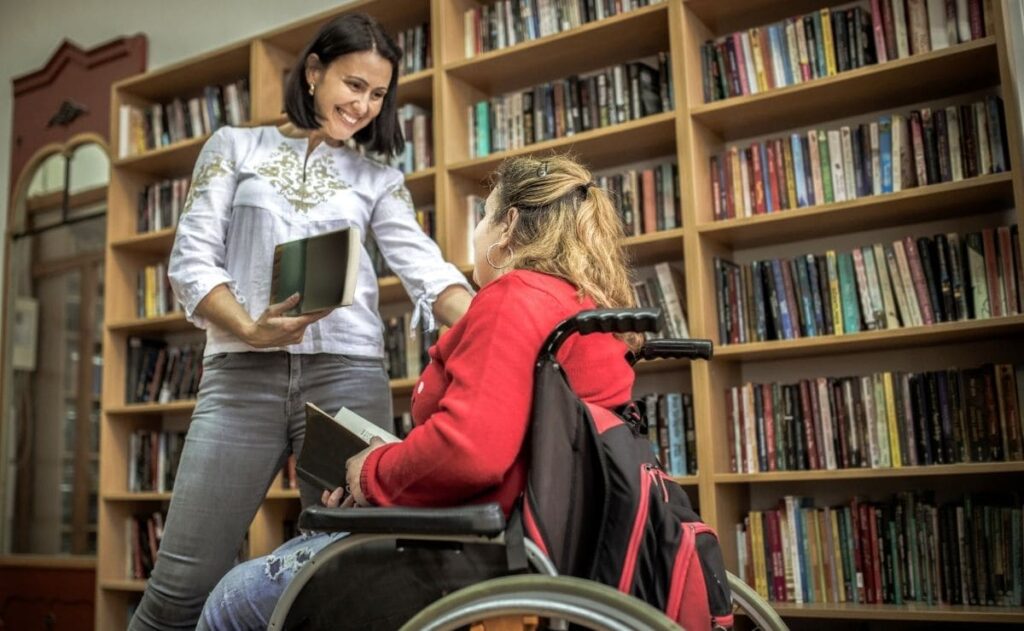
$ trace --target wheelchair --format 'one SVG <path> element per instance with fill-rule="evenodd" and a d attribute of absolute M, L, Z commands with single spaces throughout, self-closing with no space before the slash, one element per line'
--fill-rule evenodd
<path fill-rule="evenodd" d="M 681 628 L 655 607 L 601 583 L 559 573 L 554 562 L 524 533 L 523 521 L 517 511 L 507 521 L 498 503 L 454 508 L 371 507 L 355 509 L 309 507 L 299 516 L 301 530 L 350 533 L 319 551 L 295 576 L 276 605 L 267 629 L 278 631 L 347 628 L 434 631 L 468 628 L 482 621 L 500 619 L 499 628 L 546 629 L 560 630 L 583 628 L 613 631 L 668 630 Z M 537 370 L 555 365 L 557 350 L 569 335 L 599 332 L 646 332 L 660 329 L 661 311 L 649 309 L 589 310 L 561 323 L 547 338 L 536 363 Z M 728 580 L 734 610 L 741 610 L 757 628 L 767 631 L 784 631 L 788 628 L 774 609 L 745 583 L 729 573 Z M 699 340 L 651 340 L 628 360 L 667 358 L 707 359 L 712 355 L 710 342 Z M 533 621 L 507 626 L 509 619 Z M 530 423 L 538 422 L 536 408 Z"/>

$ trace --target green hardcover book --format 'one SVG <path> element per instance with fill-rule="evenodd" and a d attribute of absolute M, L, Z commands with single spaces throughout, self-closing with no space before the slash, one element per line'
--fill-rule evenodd
<path fill-rule="evenodd" d="M 356 227 L 346 227 L 342 229 L 279 244 L 275 246 L 270 297 L 270 304 L 280 303 L 297 292 L 301 297 L 299 303 L 286 313 L 292 316 L 331 309 L 352 304 L 356 285 L 361 252 L 360 230 Z"/>
<path fill-rule="evenodd" d="M 490 107 L 488 101 L 480 101 L 476 103 L 475 113 L 476 119 L 475 129 L 476 133 L 476 157 L 480 157 L 489 155 L 491 151 L 490 142 Z"/>
<path fill-rule="evenodd" d="M 837 253 L 838 265 L 838 270 L 844 333 L 853 333 L 861 330 L 861 319 L 858 302 L 858 296 L 852 254 L 848 252 Z"/>
<path fill-rule="evenodd" d="M 819 158 L 821 165 L 821 174 L 824 203 L 833 203 L 835 200 L 832 177 L 831 160 L 829 150 L 828 133 L 824 130 L 819 130 L 818 134 L 819 154 Z"/>

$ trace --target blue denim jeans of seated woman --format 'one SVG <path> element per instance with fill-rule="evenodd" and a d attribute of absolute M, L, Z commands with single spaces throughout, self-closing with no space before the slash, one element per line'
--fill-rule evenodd
<path fill-rule="evenodd" d="M 294 577 L 316 553 L 331 543 L 345 536 L 348 533 L 318 533 L 300 535 L 286 542 L 269 555 L 250 560 L 236 566 L 221 580 L 210 594 L 201 615 L 196 631 L 253 631 L 266 629 L 277 602 Z"/>

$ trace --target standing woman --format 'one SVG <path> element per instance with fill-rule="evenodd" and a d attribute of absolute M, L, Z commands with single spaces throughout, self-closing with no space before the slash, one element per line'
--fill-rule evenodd
<path fill-rule="evenodd" d="M 404 146 L 395 108 L 401 50 L 370 16 L 349 13 L 326 24 L 302 53 L 286 82 L 286 107 L 289 123 L 279 127 L 221 128 L 206 143 L 198 159 L 169 264 L 170 282 L 190 321 L 207 331 L 202 383 L 179 467 L 157 563 L 129 629 L 193 629 L 209 591 L 232 565 L 251 521 L 287 455 L 301 451 L 305 430 L 304 405 L 307 400 L 330 412 L 344 406 L 390 430 L 393 421 L 378 305 L 378 283 L 368 255 L 361 258 L 354 304 L 334 311 L 290 317 L 284 315 L 300 298 L 296 295 L 279 304 L 269 304 L 273 250 L 276 244 L 349 226 L 358 227 L 364 237 L 372 231 L 389 266 L 398 275 L 416 307 L 413 322 L 454 324 L 471 301 L 469 287 L 457 268 L 443 261 L 438 247 L 420 230 L 401 172 L 368 159 L 343 144 L 351 139 L 368 152 L 388 157 L 398 154 Z M 299 482 L 303 507 L 317 500 L 323 490 Z"/>

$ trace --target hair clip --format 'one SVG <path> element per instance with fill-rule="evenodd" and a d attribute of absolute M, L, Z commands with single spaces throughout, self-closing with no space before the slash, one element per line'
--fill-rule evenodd
<path fill-rule="evenodd" d="M 538 177 L 542 178 L 547 176 L 548 172 L 548 165 L 547 161 L 542 161 L 540 166 L 538 170 Z"/>

